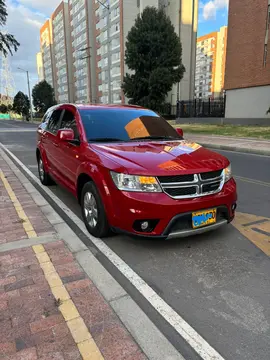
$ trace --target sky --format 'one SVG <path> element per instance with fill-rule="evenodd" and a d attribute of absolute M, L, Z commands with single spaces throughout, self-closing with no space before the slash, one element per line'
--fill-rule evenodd
<path fill-rule="evenodd" d="M 45 21 L 52 13 L 62 0 L 6 0 L 8 12 L 8 18 L 6 30 L 10 33 L 14 35 L 17 40 L 20 44 L 19 50 L 15 53 L 13 57 L 9 57 L 10 66 L 14 81 L 15 92 L 20 90 L 28 94 L 27 87 L 26 74 L 18 69 L 18 67 L 29 71 L 30 83 L 31 89 L 38 81 L 36 63 L 36 54 L 39 50 L 39 30 Z M 228 11 L 228 4 L 229 0 L 199 0 L 198 37 L 210 32 L 218 30 L 221 26 L 227 25 Z"/>

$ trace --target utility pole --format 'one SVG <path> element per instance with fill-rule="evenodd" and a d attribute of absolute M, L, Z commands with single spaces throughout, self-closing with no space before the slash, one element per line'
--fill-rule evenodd
<path fill-rule="evenodd" d="M 107 51 L 108 57 L 108 103 L 110 104 L 112 103 L 111 92 L 111 42 L 110 33 L 111 29 L 110 16 L 110 8 L 109 4 L 105 4 L 98 0 L 96 1 L 107 10 L 107 27 L 108 43 L 107 41 L 108 49 L 108 53 Z"/>
<path fill-rule="evenodd" d="M 91 82 L 91 70 L 90 57 L 91 59 L 90 50 L 91 46 L 85 48 L 83 49 L 78 50 L 81 51 L 87 51 L 87 55 L 80 58 L 81 59 L 87 59 L 87 63 L 88 81 L 87 88 L 88 86 L 88 93 L 87 102 L 91 104 L 92 103 L 92 99 Z"/>
<path fill-rule="evenodd" d="M 30 117 L 32 123 L 33 120 L 32 105 L 32 100 L 30 86 L 29 75 L 29 71 L 27 70 L 21 69 L 23 68 L 19 68 L 17 69 L 25 72 L 26 72 L 27 78 L 28 93 L 29 97 L 30 105 Z"/>

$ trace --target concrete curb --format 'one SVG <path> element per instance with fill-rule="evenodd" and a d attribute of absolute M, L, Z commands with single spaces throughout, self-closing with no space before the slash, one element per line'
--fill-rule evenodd
<path fill-rule="evenodd" d="M 7 154 L 4 147 L 0 147 L 0 152 L 4 159 L 18 178 L 26 190 L 54 228 L 58 239 L 62 239 L 73 254 L 79 264 L 115 312 L 149 360 L 185 360 L 184 358 L 162 333 L 124 289 L 96 258 L 95 250 L 91 247 L 87 247 L 58 214 L 53 208 L 21 171 L 19 164 L 15 164 Z M 24 244 L 20 243 L 20 247 L 25 247 L 29 246 L 29 241 Z M 48 242 L 57 240 L 51 235 Z M 45 238 L 40 242 L 34 242 L 34 244 L 41 243 L 46 243 Z"/>
<path fill-rule="evenodd" d="M 243 153 L 257 155 L 261 155 L 270 156 L 270 149 L 261 149 L 247 148 L 243 148 L 235 146 L 226 145 L 214 144 L 199 142 L 197 142 L 201 145 L 208 148 L 215 149 L 225 150 L 230 151 Z"/>

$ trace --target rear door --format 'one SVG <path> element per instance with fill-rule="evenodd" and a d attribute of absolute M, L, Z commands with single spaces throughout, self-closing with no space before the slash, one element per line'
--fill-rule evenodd
<path fill-rule="evenodd" d="M 46 128 L 43 133 L 43 141 L 47 157 L 48 164 L 49 168 L 49 172 L 54 176 L 58 178 L 59 176 L 58 171 L 60 159 L 59 158 L 59 145 L 57 137 L 57 132 L 60 128 L 63 111 L 62 109 L 57 109 L 52 112 Z"/>
<path fill-rule="evenodd" d="M 60 142 L 59 145 L 60 158 L 61 166 L 58 168 L 61 169 L 62 174 L 61 175 L 67 182 L 68 187 L 74 190 L 76 187 L 76 183 L 77 179 L 76 178 L 77 170 L 81 162 L 81 156 L 80 152 L 81 146 L 81 140 L 79 132 L 77 125 L 75 114 L 76 109 L 65 109 L 62 118 L 61 125 L 61 129 L 72 129 L 75 137 L 74 141 L 68 142 Z"/>

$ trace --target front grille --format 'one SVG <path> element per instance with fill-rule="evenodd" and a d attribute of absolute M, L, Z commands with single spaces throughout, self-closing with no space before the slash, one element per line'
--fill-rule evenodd
<path fill-rule="evenodd" d="M 220 181 L 217 182 L 203 185 L 202 184 L 202 189 L 203 191 L 201 192 L 205 193 L 208 192 L 215 191 L 219 188 L 220 184 Z"/>
<path fill-rule="evenodd" d="M 216 178 L 220 176 L 221 176 L 222 172 L 222 170 L 217 170 L 219 171 L 208 172 L 199 174 L 201 175 L 201 179 L 203 180 L 207 180 Z"/>
<path fill-rule="evenodd" d="M 192 187 L 191 187 L 167 188 L 166 193 L 173 197 L 178 196 L 195 195 L 197 190 L 198 189 L 194 186 Z"/>
<path fill-rule="evenodd" d="M 162 176 L 158 178 L 161 183 L 177 183 L 190 182 L 194 181 L 194 174 L 188 174 L 186 175 L 167 176 Z"/>
<path fill-rule="evenodd" d="M 164 176 L 158 177 L 158 179 L 164 192 L 173 198 L 179 199 L 197 197 L 204 196 L 212 194 L 219 192 L 222 188 L 224 183 L 224 179 L 223 170 L 219 170 L 217 171 L 208 172 L 197 174 L 184 175 L 168 176 Z"/>

